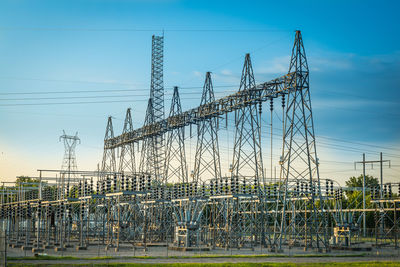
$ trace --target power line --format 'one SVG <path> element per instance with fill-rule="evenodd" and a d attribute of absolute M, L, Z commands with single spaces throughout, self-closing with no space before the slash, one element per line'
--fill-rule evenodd
<path fill-rule="evenodd" d="M 42 92 L 38 91 L 34 92 L 10 92 L 0 93 L 0 95 L 20 95 L 51 94 L 61 94 L 82 93 L 91 93 L 112 92 L 133 92 L 138 91 L 142 92 L 150 89 L 148 88 L 137 88 L 133 89 L 121 89 L 115 90 L 111 89 L 99 90 L 84 90 L 74 91 L 68 90 L 70 91 L 46 91 Z M 196 89 L 200 89 L 204 88 L 201 86 L 193 86 L 191 87 L 179 87 L 180 90 Z M 223 88 L 236 87 L 233 85 L 222 85 L 220 86 L 215 86 L 213 87 L 219 88 Z M 186 93 L 181 93 L 184 94 Z"/>
<path fill-rule="evenodd" d="M 0 99 L 0 101 L 25 101 L 30 100 L 28 101 L 37 100 L 48 100 L 69 99 L 78 99 L 99 98 L 106 98 L 127 97 L 147 97 L 150 95 L 146 94 L 140 94 L 142 95 L 135 94 L 137 95 L 109 95 L 81 96 L 71 96 L 55 97 L 51 97 L 31 98 L 16 98 Z M 180 94 L 183 95 L 187 95 L 200 94 L 200 92 L 184 92 Z M 218 93 L 235 92 L 233 91 L 224 91 L 222 92 L 216 92 Z M 166 96 L 172 96 L 172 94 L 168 93 L 167 92 Z"/>
<path fill-rule="evenodd" d="M 62 27 L 0 27 L 0 31 L 34 31 L 57 32 L 55 31 L 66 32 L 153 32 L 157 31 L 170 32 L 292 32 L 292 30 L 283 30 L 261 29 L 252 29 L 218 28 L 180 28 L 143 28 L 84 28 Z"/>

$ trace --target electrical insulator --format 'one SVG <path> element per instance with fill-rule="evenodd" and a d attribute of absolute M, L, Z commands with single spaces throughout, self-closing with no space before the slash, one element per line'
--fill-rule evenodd
<path fill-rule="evenodd" d="M 177 197 L 177 186 L 175 183 L 173 186 L 173 198 L 176 199 Z"/>
<path fill-rule="evenodd" d="M 387 198 L 387 185 L 385 184 L 383 188 L 383 197 L 386 198 Z"/>
<path fill-rule="evenodd" d="M 132 184 L 132 188 L 133 186 L 132 190 L 134 191 L 137 191 L 137 175 L 135 175 L 137 174 L 133 175 L 132 180 L 133 178 Z"/>
<path fill-rule="evenodd" d="M 111 191 L 111 179 L 108 175 L 107 180 L 107 193 L 110 193 Z"/>
<path fill-rule="evenodd" d="M 125 187 L 125 178 L 123 174 L 121 177 L 121 180 L 120 191 L 124 191 Z"/>
<path fill-rule="evenodd" d="M 149 174 L 147 177 L 147 188 L 150 189 L 151 187 L 151 177 Z"/>
<path fill-rule="evenodd" d="M 93 181 L 93 177 L 91 177 L 90 183 L 89 194 L 92 195 L 94 191 Z"/>
<path fill-rule="evenodd" d="M 84 182 L 84 196 L 88 195 L 88 184 L 86 179 Z"/>
<path fill-rule="evenodd" d="M 272 113 L 273 109 L 273 98 L 270 98 L 270 110 Z"/>
<path fill-rule="evenodd" d="M 326 180 L 326 194 L 328 197 L 329 193 L 329 182 L 330 181 Z"/>
<path fill-rule="evenodd" d="M 82 195 L 82 183 L 80 180 L 78 187 L 78 197 L 81 197 Z"/>
<path fill-rule="evenodd" d="M 330 181 L 331 195 L 333 195 L 334 189 L 333 185 L 333 181 Z"/>
<path fill-rule="evenodd" d="M 113 192 L 116 192 L 117 190 L 117 177 L 115 174 L 113 177 Z"/>
<path fill-rule="evenodd" d="M 246 178 L 244 178 L 243 183 L 243 194 L 247 194 L 247 187 L 246 182 Z"/>
<path fill-rule="evenodd" d="M 231 176 L 230 179 L 230 190 L 232 194 L 235 194 L 236 193 L 235 188 L 235 181 L 233 176 Z"/>
<path fill-rule="evenodd" d="M 392 197 L 392 188 L 391 184 L 388 184 L 388 195 L 391 200 Z"/>

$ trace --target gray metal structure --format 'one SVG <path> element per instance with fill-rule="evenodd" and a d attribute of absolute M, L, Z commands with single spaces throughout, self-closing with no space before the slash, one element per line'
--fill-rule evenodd
<path fill-rule="evenodd" d="M 104 152 L 101 167 L 94 171 L 79 171 L 72 167 L 71 150 L 79 139 L 64 135 L 64 140 L 70 140 L 63 166 L 62 170 L 39 170 L 39 177 L 33 177 L 34 181 L 1 188 L 0 227 L 7 233 L 10 245 L 37 252 L 54 247 L 57 252 L 73 247 L 82 251 L 91 245 L 117 250 L 124 246 L 133 246 L 168 245 L 176 249 L 254 248 L 260 246 L 279 252 L 288 247 L 299 247 L 326 251 L 336 246 L 350 246 L 350 241 L 360 230 L 357 214 L 367 212 L 376 214 L 375 233 L 376 245 L 398 245 L 399 230 L 398 197 L 391 193 L 393 188 L 400 185 L 381 183 L 379 188 L 364 188 L 373 198 L 373 207 L 341 207 L 344 199 L 343 190 L 355 190 L 342 188 L 329 179 L 320 179 L 310 95 L 308 65 L 300 31 L 297 30 L 288 74 L 271 81 L 255 84 L 250 55 L 246 54 L 239 91 L 215 100 L 210 71 L 207 71 L 200 106 L 182 112 L 178 88 L 175 86 L 169 117 L 164 119 L 163 76 L 163 37 L 153 36 L 152 51 L 152 82 L 144 126 L 138 129 L 133 128 L 131 110 L 127 110 L 122 135 L 115 136 L 111 117 L 108 118 L 104 142 Z M 284 110 L 284 130 L 280 178 L 278 182 L 266 181 L 263 171 L 261 131 L 262 102 L 272 102 L 281 99 Z M 222 175 L 218 140 L 219 120 L 228 113 L 235 114 L 235 133 L 230 175 Z M 185 147 L 185 126 L 197 126 L 197 140 L 193 177 L 189 178 Z M 140 163 L 137 169 L 135 158 L 140 151 Z M 325 190 L 320 186 L 325 181 Z M 119 151 L 119 162 L 115 154 Z M 61 177 L 75 177 L 66 180 Z"/>

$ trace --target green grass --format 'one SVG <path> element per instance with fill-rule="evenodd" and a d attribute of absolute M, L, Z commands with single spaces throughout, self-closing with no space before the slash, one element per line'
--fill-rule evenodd
<path fill-rule="evenodd" d="M 383 262 L 353 262 L 331 263 L 182 263 L 160 264 L 147 264 L 125 263 L 114 263 L 106 264 L 108 263 L 94 264 L 35 264 L 15 263 L 11 263 L 7 266 L 18 267 L 26 266 L 47 267 L 57 266 L 80 267 L 87 266 L 100 267 L 104 266 L 117 267 L 156 267 L 160 266 L 177 267 L 230 267 L 228 266 L 237 267 L 254 267 L 258 266 L 267 267 L 281 267 L 285 266 L 294 267 L 306 267 L 310 266 L 319 267 L 325 266 L 334 267 L 343 267 L 347 266 L 352 267 L 366 266 L 373 267 L 385 267 L 400 266 L 400 263 L 396 262 L 385 261 Z"/>
<path fill-rule="evenodd" d="M 89 257 L 85 257 L 61 256 L 57 256 L 41 255 L 37 256 L 17 257 L 7 257 L 7 260 L 11 261 L 20 260 L 95 260 L 118 259 L 169 259 L 167 258 L 174 259 L 201 258 L 258 258 L 281 257 L 279 258 L 290 257 L 312 258 L 317 257 L 363 257 L 368 254 L 363 253 L 361 254 L 339 254 L 335 255 L 323 254 L 304 254 L 294 255 L 272 254 L 246 255 L 222 255 L 208 254 L 188 256 L 168 256 L 170 257 L 162 256 L 157 257 L 151 256 L 123 256 L 117 257 L 111 256 Z"/>

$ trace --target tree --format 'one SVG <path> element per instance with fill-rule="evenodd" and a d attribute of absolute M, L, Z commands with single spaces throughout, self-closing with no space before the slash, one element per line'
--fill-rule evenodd
<path fill-rule="evenodd" d="M 39 181 L 40 183 L 39 179 L 29 178 L 31 177 L 25 176 L 20 176 L 18 177 L 17 178 L 15 184 L 16 187 L 22 186 L 23 187 L 38 187 Z"/>
<path fill-rule="evenodd" d="M 346 181 L 346 186 L 349 187 L 357 187 L 362 188 L 363 184 L 363 175 L 361 174 L 360 176 L 356 177 L 350 177 L 348 181 Z M 379 183 L 378 179 L 372 176 L 366 175 L 365 178 L 365 187 L 368 188 L 372 188 L 379 185 Z"/>
<path fill-rule="evenodd" d="M 357 177 L 350 177 L 348 181 L 346 181 L 346 186 L 350 188 L 346 193 L 347 198 L 343 204 L 347 208 L 362 208 L 362 191 L 363 181 L 363 174 Z M 378 179 L 372 176 L 366 175 L 365 178 L 365 188 L 371 188 L 375 187 L 379 185 Z M 374 228 L 374 218 L 372 212 L 366 212 L 366 223 L 368 228 Z M 366 208 L 371 208 L 371 192 L 368 190 L 366 190 L 365 198 L 366 202 Z M 359 188 L 352 191 L 351 188 Z"/>

